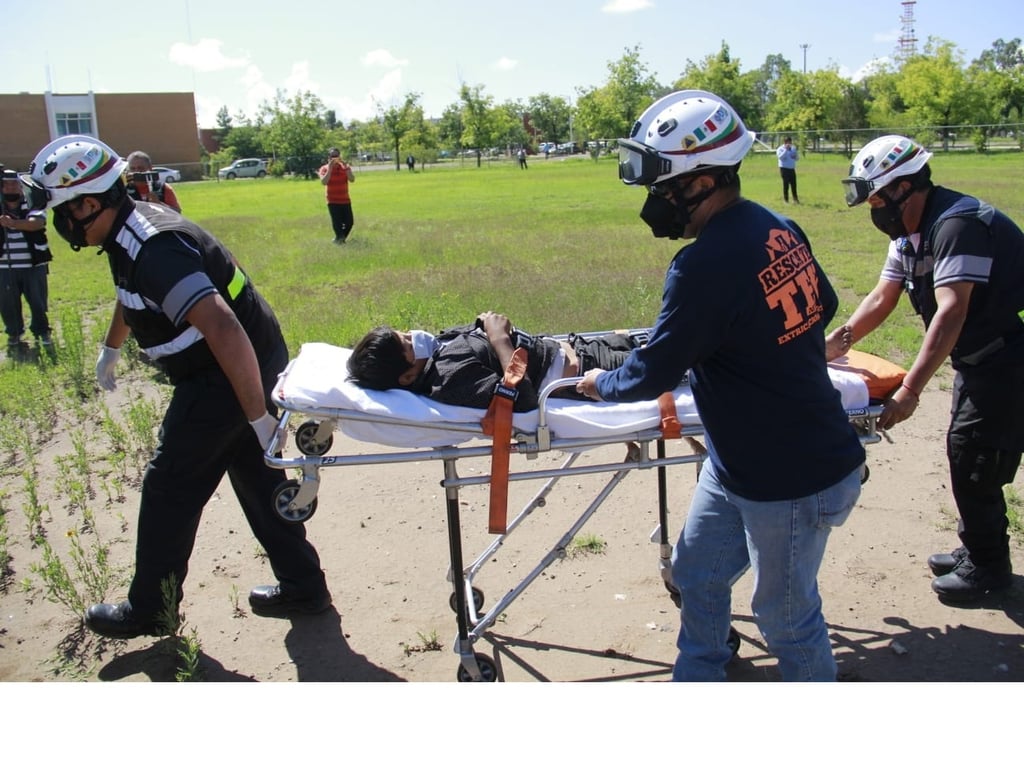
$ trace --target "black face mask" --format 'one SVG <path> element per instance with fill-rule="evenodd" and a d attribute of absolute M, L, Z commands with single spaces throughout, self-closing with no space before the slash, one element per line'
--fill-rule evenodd
<path fill-rule="evenodd" d="M 894 240 L 907 236 L 908 232 L 903 222 L 901 204 L 916 190 L 912 185 L 906 192 L 897 199 L 891 199 L 883 193 L 878 193 L 885 205 L 879 207 L 871 207 L 870 211 L 871 219 L 876 228 Z"/>
<path fill-rule="evenodd" d="M 86 238 L 86 231 L 88 227 L 105 209 L 102 205 L 98 210 L 82 219 L 76 219 L 66 213 L 54 211 L 53 217 L 54 228 L 61 237 L 67 241 L 73 250 L 77 251 L 88 245 Z"/>
<path fill-rule="evenodd" d="M 655 237 L 667 237 L 671 239 L 685 238 L 685 229 L 692 217 L 692 212 L 702 202 L 717 190 L 719 184 L 716 178 L 716 183 L 708 189 L 690 198 L 683 203 L 675 204 L 663 196 L 649 193 L 639 216 L 650 226 Z M 684 189 L 680 188 L 678 194 L 681 199 Z"/>
<path fill-rule="evenodd" d="M 647 198 L 639 215 L 651 229 L 655 237 L 667 237 L 671 239 L 678 239 L 683 238 L 685 228 L 690 219 L 689 207 L 685 206 L 678 206 L 674 204 L 665 197 L 648 193 Z"/>

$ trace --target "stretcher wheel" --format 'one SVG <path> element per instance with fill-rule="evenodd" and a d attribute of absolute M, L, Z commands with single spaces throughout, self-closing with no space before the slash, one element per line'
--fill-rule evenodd
<path fill-rule="evenodd" d="M 727 644 L 732 654 L 733 659 L 737 656 L 741 643 L 741 639 L 738 632 L 734 627 L 730 627 L 727 640 Z M 665 586 L 677 608 L 681 607 L 681 596 L 677 588 L 665 580 Z"/>
<path fill-rule="evenodd" d="M 295 434 L 295 439 L 297 447 L 303 454 L 311 456 L 320 456 L 327 452 L 331 447 L 333 443 L 333 435 L 329 436 L 324 442 L 317 443 L 315 438 L 319 430 L 320 424 L 314 421 L 306 421 L 300 425 Z"/>
<path fill-rule="evenodd" d="M 482 681 L 489 682 L 493 682 L 497 681 L 497 669 L 492 659 L 482 654 L 477 653 L 473 655 L 482 677 Z M 457 682 L 471 682 L 475 681 L 466 669 L 464 665 L 460 664 L 457 673 Z"/>
<path fill-rule="evenodd" d="M 294 507 L 293 504 L 300 490 L 300 483 L 295 480 L 288 480 L 279 484 L 275 489 L 273 495 L 274 509 L 279 518 L 290 523 L 301 523 L 307 521 L 315 512 L 319 501 L 315 497 L 307 506 L 300 508 Z"/>
<path fill-rule="evenodd" d="M 681 596 L 679 590 L 672 584 L 669 581 L 665 580 L 664 585 L 670 596 L 670 597 L 677 608 L 681 608 Z"/>
<path fill-rule="evenodd" d="M 472 599 L 475 611 L 479 612 L 483 609 L 485 600 L 484 592 L 474 587 L 472 590 Z M 456 595 L 453 591 L 450 596 L 449 603 L 452 610 L 457 613 L 459 612 Z"/>
<path fill-rule="evenodd" d="M 739 634 L 734 627 L 730 627 L 729 634 L 727 640 L 727 645 L 732 653 L 732 657 L 734 658 L 738 655 L 738 651 L 740 647 L 741 641 Z"/>

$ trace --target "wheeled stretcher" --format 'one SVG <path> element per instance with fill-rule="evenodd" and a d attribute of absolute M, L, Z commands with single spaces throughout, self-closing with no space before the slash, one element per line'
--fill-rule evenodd
<path fill-rule="evenodd" d="M 299 471 L 298 477 L 287 480 L 275 491 L 273 506 L 278 516 L 288 522 L 304 522 L 317 511 L 320 467 L 441 461 L 443 468 L 450 564 L 447 579 L 453 585 L 449 603 L 458 620 L 455 650 L 460 660 L 456 677 L 461 681 L 495 681 L 498 672 L 490 657 L 474 651 L 474 645 L 508 607 L 550 564 L 562 557 L 577 534 L 629 472 L 657 468 L 659 491 L 659 523 L 650 539 L 659 545 L 662 577 L 671 594 L 670 561 L 672 547 L 668 538 L 665 466 L 684 464 L 700 465 L 706 454 L 700 439 L 704 433 L 688 386 L 683 384 L 672 393 L 674 417 L 666 420 L 665 400 L 630 403 L 595 403 L 552 397 L 557 389 L 575 384 L 575 379 L 560 380 L 543 389 L 537 411 L 513 414 L 511 441 L 491 440 L 480 429 L 485 410 L 445 405 L 403 390 L 367 391 L 347 380 L 348 349 L 321 343 L 306 343 L 280 376 L 272 396 L 282 413 L 264 458 L 270 467 Z M 569 528 L 512 589 L 489 607 L 474 582 L 483 567 L 532 512 L 543 505 L 561 477 L 609 474 L 609 479 Z M 478 557 L 466 563 L 458 493 L 463 486 L 489 485 L 494 504 L 495 487 L 507 491 L 509 482 L 539 480 L 543 483 Z M 863 444 L 876 444 L 881 438 L 875 424 L 882 407 L 871 400 L 866 382 L 855 372 L 829 367 L 830 374 Z M 557 466 L 510 470 L 501 482 L 488 475 L 459 476 L 456 464 L 467 459 L 492 459 L 500 450 L 515 459 L 535 460 L 541 452 L 558 451 L 564 456 Z M 339 429 L 352 439 L 398 449 L 393 452 L 330 456 L 334 432 Z M 627 456 L 619 462 L 579 463 L 583 453 L 609 444 L 624 444 Z M 296 458 L 272 453 L 285 443 L 294 418 L 302 420 L 295 428 Z M 666 454 L 665 438 L 684 438 L 690 445 L 673 454 Z"/>

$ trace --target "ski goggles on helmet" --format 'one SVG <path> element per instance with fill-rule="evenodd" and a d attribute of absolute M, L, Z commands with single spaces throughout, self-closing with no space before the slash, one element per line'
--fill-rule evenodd
<path fill-rule="evenodd" d="M 618 169 L 620 179 L 623 183 L 633 185 L 650 185 L 656 182 L 658 178 L 671 172 L 672 162 L 653 148 L 637 141 L 626 139 L 618 139 L 619 156 Z"/>
<path fill-rule="evenodd" d="M 844 187 L 845 199 L 849 208 L 865 202 L 875 189 L 875 182 L 866 179 L 849 177 L 840 181 Z"/>

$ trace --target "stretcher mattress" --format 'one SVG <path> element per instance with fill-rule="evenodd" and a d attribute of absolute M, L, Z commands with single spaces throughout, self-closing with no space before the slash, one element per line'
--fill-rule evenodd
<path fill-rule="evenodd" d="M 447 423 L 478 425 L 484 415 L 484 410 L 443 404 L 404 390 L 366 390 L 349 381 L 346 363 L 352 350 L 324 343 L 305 343 L 278 380 L 273 394 L 283 407 L 314 417 L 328 415 L 332 409 L 359 413 L 359 420 L 342 420 L 341 427 L 346 435 L 360 441 L 402 448 L 435 447 L 461 444 L 475 438 L 487 438 L 482 432 L 430 428 L 430 424 Z M 550 398 L 545 405 L 545 422 L 554 438 L 593 440 L 657 428 L 662 420 L 657 400 L 626 403 L 596 402 Z M 867 385 L 857 374 L 829 366 L 829 373 L 848 411 L 866 409 L 869 404 Z M 698 426 L 700 421 L 689 386 L 683 384 L 674 393 L 679 419 L 684 426 Z M 536 432 L 540 412 L 514 413 L 513 424 L 516 430 L 528 433 Z M 374 417 L 399 420 L 403 423 L 374 423 Z"/>

